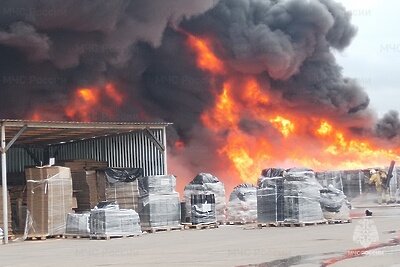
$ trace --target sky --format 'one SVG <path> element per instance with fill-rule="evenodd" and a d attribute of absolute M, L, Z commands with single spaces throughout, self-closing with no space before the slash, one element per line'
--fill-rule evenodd
<path fill-rule="evenodd" d="M 358 32 L 351 45 L 342 52 L 338 52 L 337 59 L 342 68 L 345 75 L 352 78 L 356 78 L 369 94 L 371 101 L 370 106 L 377 111 L 380 117 L 389 110 L 396 110 L 400 111 L 400 75 L 399 71 L 400 61 L 400 19 L 399 15 L 400 5 L 400 1 L 396 0 L 339 0 L 348 10 L 352 12 L 352 23 L 357 26 Z"/>

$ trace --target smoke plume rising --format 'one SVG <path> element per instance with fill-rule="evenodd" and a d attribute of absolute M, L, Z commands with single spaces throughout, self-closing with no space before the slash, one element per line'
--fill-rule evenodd
<path fill-rule="evenodd" d="M 329 168 L 335 164 L 324 164 L 336 156 L 346 166 L 360 166 L 367 162 L 363 159 L 353 159 L 355 152 L 379 150 L 374 144 L 387 148 L 398 149 L 392 145 L 399 139 L 400 123 L 397 112 L 391 111 L 381 119 L 377 119 L 374 111 L 369 108 L 369 97 L 356 80 L 343 76 L 341 67 L 337 64 L 333 52 L 345 50 L 358 31 L 351 23 L 351 15 L 343 6 L 332 0 L 252 0 L 188 1 L 182 0 L 57 1 L 11 0 L 2 2 L 0 18 L 0 57 L 3 63 L 0 67 L 1 87 L 0 116 L 4 118 L 23 118 L 69 120 L 89 120 L 166 121 L 175 123 L 169 132 L 171 172 L 185 173 L 214 172 L 233 187 L 240 179 L 254 181 L 254 174 L 267 164 L 289 165 L 310 164 L 312 168 Z M 318 135 L 324 136 L 329 134 L 333 137 L 317 140 Z M 308 149 L 299 151 L 299 143 Z M 85 114 L 78 112 L 83 105 Z M 303 157 L 305 151 L 309 154 L 307 159 Z"/>

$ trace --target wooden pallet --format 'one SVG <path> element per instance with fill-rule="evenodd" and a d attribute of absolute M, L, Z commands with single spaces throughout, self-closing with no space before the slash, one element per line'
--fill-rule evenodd
<path fill-rule="evenodd" d="M 281 226 L 286 227 L 300 227 L 309 226 L 324 225 L 328 224 L 328 222 L 324 220 L 325 221 L 308 222 L 283 222 L 282 221 Z"/>
<path fill-rule="evenodd" d="M 269 223 L 259 223 L 257 224 L 258 228 L 269 227 L 278 227 L 282 226 L 281 223 L 282 222 L 271 222 Z"/>
<path fill-rule="evenodd" d="M 64 236 L 65 238 L 74 239 L 89 238 L 90 236 L 91 235 L 87 235 L 73 234 L 64 234 Z"/>
<path fill-rule="evenodd" d="M 253 221 L 244 221 L 246 222 L 242 221 L 231 221 L 224 223 L 227 225 L 240 225 L 253 224 L 257 222 Z"/>
<path fill-rule="evenodd" d="M 353 221 L 350 219 L 341 220 L 335 219 L 328 219 L 328 224 L 341 224 L 350 223 Z"/>
<path fill-rule="evenodd" d="M 168 226 L 150 227 L 142 227 L 142 231 L 149 232 L 149 233 L 153 233 L 165 231 L 167 232 L 175 230 L 183 230 L 184 228 L 184 226 L 182 225 L 178 225 L 176 226 Z"/>
<path fill-rule="evenodd" d="M 311 226 L 328 224 L 328 221 L 323 220 L 325 221 L 307 222 L 277 222 L 263 223 L 259 223 L 257 224 L 258 228 L 269 227 L 298 227 Z"/>
<path fill-rule="evenodd" d="M 142 234 L 126 235 L 111 235 L 105 234 L 103 235 L 91 235 L 88 237 L 92 240 L 108 240 L 116 238 L 125 238 L 139 236 Z"/>
<path fill-rule="evenodd" d="M 49 236 L 29 236 L 25 239 L 28 240 L 39 240 L 54 239 L 62 239 L 63 237 L 63 235 L 51 235 Z"/>
<path fill-rule="evenodd" d="M 190 223 L 185 223 L 184 225 L 184 229 L 198 229 L 196 230 L 207 229 L 218 228 L 219 226 L 220 225 L 216 222 L 212 222 L 214 223 L 206 223 L 196 224 L 194 225 Z"/>

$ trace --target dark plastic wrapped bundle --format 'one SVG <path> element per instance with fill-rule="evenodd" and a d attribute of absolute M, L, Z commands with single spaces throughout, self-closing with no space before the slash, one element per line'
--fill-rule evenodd
<path fill-rule="evenodd" d="M 139 198 L 139 213 L 141 221 L 141 225 L 144 227 L 154 227 L 171 226 L 175 226 L 180 225 L 181 219 L 180 202 L 179 195 L 176 191 L 175 193 L 162 195 L 163 194 L 150 194 Z"/>
<path fill-rule="evenodd" d="M 342 191 L 335 188 L 331 185 L 329 185 L 329 186 L 320 190 L 321 201 L 320 199 L 321 206 L 324 211 L 333 212 L 339 212 L 339 211 L 342 206 L 342 205 L 346 205 L 347 201 L 346 197 Z"/>
<path fill-rule="evenodd" d="M 185 222 L 189 221 L 191 217 L 191 195 L 208 194 L 214 194 L 215 196 L 216 217 L 218 222 L 226 222 L 226 209 L 225 188 L 223 183 L 218 180 L 218 178 L 208 173 L 199 173 L 189 184 L 185 186 L 184 193 L 185 200 L 186 204 L 186 211 Z"/>
<path fill-rule="evenodd" d="M 120 236 L 139 235 L 142 233 L 141 230 L 139 216 L 134 210 L 123 210 L 118 208 L 114 206 L 109 206 L 105 208 L 95 209 L 91 210 L 89 219 L 90 229 L 90 236 Z"/>
<path fill-rule="evenodd" d="M 215 198 L 214 194 L 199 194 L 197 195 L 191 195 L 191 220 L 192 224 L 211 223 L 216 222 L 215 202 Z"/>
<path fill-rule="evenodd" d="M 71 235 L 88 236 L 90 232 L 89 225 L 89 219 L 90 213 L 88 212 L 86 213 L 78 214 L 74 213 L 70 213 L 67 215 L 66 232 L 67 235 Z"/>
<path fill-rule="evenodd" d="M 112 184 L 115 183 L 123 182 L 127 183 L 135 181 L 138 178 L 143 176 L 143 169 L 141 168 L 108 168 L 104 170 L 105 174 L 108 182 Z"/>
<path fill-rule="evenodd" d="M 320 204 L 320 191 L 322 187 L 315 178 L 315 173 L 309 169 L 289 169 L 286 174 L 284 183 L 285 207 L 285 222 L 315 222 L 324 220 L 322 210 Z"/>
<path fill-rule="evenodd" d="M 272 178 L 265 178 L 262 182 L 257 190 L 257 221 L 261 223 L 270 223 L 284 221 L 284 185 L 283 187 L 284 177 L 274 177 Z"/>
<path fill-rule="evenodd" d="M 321 199 L 320 203 L 322 208 L 325 219 L 336 220 L 350 220 L 350 212 L 351 206 L 343 192 L 333 187 L 333 185 L 329 185 L 329 186 L 320 190 L 321 195 Z"/>
<path fill-rule="evenodd" d="M 243 184 L 236 186 L 230 195 L 230 198 L 227 207 L 227 220 L 230 222 L 252 222 L 257 220 L 257 189 L 255 186 L 248 184 Z"/>
<path fill-rule="evenodd" d="M 157 175 L 155 176 L 151 176 L 141 177 L 138 179 L 139 193 L 140 196 L 144 196 L 150 194 L 168 194 L 173 193 L 175 192 L 176 184 L 176 180 L 175 176 L 171 175 Z"/>

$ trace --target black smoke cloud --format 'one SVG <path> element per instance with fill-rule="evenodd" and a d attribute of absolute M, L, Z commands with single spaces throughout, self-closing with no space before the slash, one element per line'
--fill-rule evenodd
<path fill-rule="evenodd" d="M 186 37 L 179 29 L 201 36 L 208 36 L 218 41 L 214 51 L 225 62 L 231 73 L 237 76 L 252 75 L 282 98 L 283 106 L 306 114 L 319 113 L 335 116 L 348 123 L 350 129 L 358 128 L 358 132 L 372 132 L 381 138 L 392 139 L 400 134 L 398 117 L 390 113 L 374 125 L 360 125 L 360 121 L 374 120 L 372 112 L 368 107 L 369 99 L 366 93 L 354 80 L 343 77 L 341 68 L 335 61 L 333 50 L 343 50 L 349 45 L 357 30 L 351 24 L 351 16 L 342 5 L 330 0 L 291 0 L 287 1 L 267 0 L 205 0 L 201 1 L 179 0 L 158 0 L 70 1 L 4 0 L 0 9 L 0 57 L 3 63 L 0 67 L 0 117 L 25 118 L 36 108 L 40 107 L 57 119 L 66 119 L 58 111 L 68 100 L 72 92 L 77 86 L 100 85 L 107 81 L 114 81 L 127 97 L 125 107 L 118 110 L 118 120 L 152 119 L 174 122 L 175 137 L 188 141 L 196 136 L 200 125 L 199 119 L 204 110 L 213 104 L 214 96 L 209 88 L 220 88 L 223 75 L 218 80 L 197 68 L 194 56 L 185 43 Z M 246 118 L 241 125 L 247 132 L 269 127 Z M 99 114 L 93 114 L 93 120 L 106 119 Z"/>
<path fill-rule="evenodd" d="M 199 1 L 179 0 L 170 1 L 156 0 L 118 0 L 108 1 L 104 0 L 88 1 L 73 0 L 69 1 L 7 0 L 1 2 L 0 13 L 0 58 L 2 62 L 0 69 L 0 118 L 28 118 L 35 108 L 39 107 L 45 117 L 56 119 L 66 119 L 58 110 L 65 105 L 73 90 L 78 86 L 100 85 L 109 80 L 114 81 L 129 99 L 130 106 L 120 112 L 119 119 L 130 120 L 138 119 L 135 113 L 145 113 L 139 107 L 142 100 L 138 92 L 142 73 L 149 63 L 148 51 L 154 52 L 148 47 L 159 46 L 162 34 L 168 22 L 177 23 L 182 17 L 202 13 L 216 3 L 214 0 Z M 93 114 L 93 120 L 108 119 L 101 114 Z"/>

